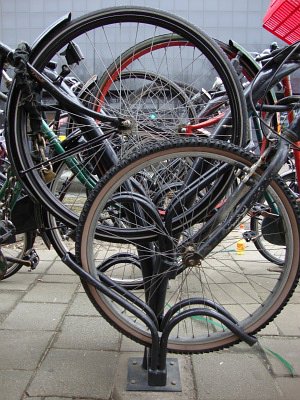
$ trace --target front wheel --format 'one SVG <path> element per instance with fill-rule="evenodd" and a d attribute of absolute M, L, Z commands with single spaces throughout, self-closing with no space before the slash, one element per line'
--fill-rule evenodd
<path fill-rule="evenodd" d="M 236 191 L 256 158 L 237 147 L 220 141 L 182 140 L 178 142 L 170 142 L 147 148 L 141 154 L 125 160 L 102 179 L 90 196 L 82 213 L 77 233 L 76 254 L 83 269 L 97 279 L 101 279 L 101 273 L 118 282 L 134 280 L 144 283 L 133 289 L 133 293 L 141 300 L 152 304 L 151 294 L 156 293 L 158 279 L 172 271 L 157 313 L 162 318 L 172 306 L 185 302 L 186 311 L 200 306 L 205 309 L 217 309 L 220 305 L 235 318 L 241 328 L 249 334 L 254 334 L 273 320 L 286 304 L 293 292 L 299 279 L 299 212 L 290 191 L 280 181 L 274 178 L 263 197 L 269 199 L 277 213 L 279 243 L 273 240 L 266 243 L 269 253 L 277 254 L 279 247 L 285 264 L 278 270 L 277 265 L 262 256 L 251 239 L 240 252 L 238 243 L 244 239 L 237 224 L 203 260 L 193 258 L 198 245 L 204 244 L 216 228 L 212 222 L 215 214 L 224 210 L 226 218 L 230 218 L 231 212 L 226 214 L 226 202 Z M 178 323 L 171 332 L 167 348 L 171 352 L 207 352 L 227 347 L 239 341 L 238 337 L 225 327 L 216 317 L 192 316 Z M 84 281 L 84 288 L 95 307 L 113 326 L 134 340 L 147 346 L 151 346 L 151 336 L 147 327 L 130 312 Z M 222 194 L 222 199 L 216 199 L 216 193 L 213 189 L 228 173 L 228 169 L 237 176 L 232 187 Z M 249 209 L 242 222 L 248 232 L 254 209 Z M 159 269 L 168 257 L 168 271 Z M 258 171 L 253 177 L 253 181 L 258 179 L 262 171 Z M 211 207 L 202 208 L 208 199 Z"/>
<path fill-rule="evenodd" d="M 38 71 L 43 72 L 51 60 L 56 60 L 59 72 L 64 65 L 69 64 L 70 75 L 75 76 L 83 82 L 91 82 L 90 78 L 107 74 L 111 65 L 128 49 L 138 48 L 138 44 L 146 40 L 154 43 L 157 36 L 166 35 L 183 38 L 189 46 L 167 46 L 147 52 L 142 58 L 138 57 L 125 71 L 125 64 L 118 71 L 118 78 L 114 76 L 108 87 L 98 90 L 97 95 L 84 102 L 94 108 L 101 97 L 100 109 L 107 112 L 130 121 L 130 128 L 120 135 L 121 144 L 117 143 L 117 147 L 122 145 L 127 141 L 131 142 L 141 135 L 151 137 L 159 130 L 164 138 L 176 135 L 182 125 L 186 126 L 194 117 L 190 111 L 190 98 L 184 94 L 178 99 L 162 82 L 174 82 L 178 86 L 183 87 L 192 85 L 197 91 L 210 90 L 216 77 L 220 78 L 224 86 L 224 94 L 226 101 L 218 111 L 219 130 L 227 132 L 224 138 L 240 144 L 247 126 L 247 117 L 245 103 L 240 84 L 233 69 L 228 60 L 213 40 L 204 33 L 186 21 L 164 12 L 144 7 L 133 7 L 129 6 L 105 9 L 82 16 L 61 27 L 47 42 L 35 48 L 30 58 L 30 62 Z M 27 191 L 44 205 L 46 209 L 72 228 L 76 227 L 78 219 L 76 214 L 57 198 L 45 181 L 40 162 L 44 154 L 49 155 L 63 152 L 55 147 L 53 139 L 45 136 L 43 152 L 32 151 L 40 140 L 36 135 L 32 135 L 27 110 L 23 107 L 24 101 L 20 88 L 14 83 L 11 91 L 7 110 L 8 128 L 7 143 L 9 152 L 15 171 L 26 171 L 22 176 L 22 181 Z M 116 133 L 107 123 L 100 126 L 103 131 L 91 132 L 91 122 L 79 117 L 54 100 L 49 103 L 49 95 L 44 90 L 41 94 L 41 105 L 45 107 L 45 113 L 48 123 L 52 120 L 55 113 L 60 112 L 62 116 L 69 112 L 73 133 L 77 138 L 83 136 L 88 143 L 95 136 L 108 132 Z M 77 155 L 79 160 L 90 160 L 98 167 L 98 175 L 107 170 L 115 163 L 119 151 L 110 143 L 106 142 L 105 146 L 96 146 Z M 129 73 L 134 71 L 143 77 L 156 77 L 152 83 L 157 85 L 154 91 L 155 97 L 146 95 L 154 93 L 149 90 L 149 79 L 122 79 L 122 73 Z M 74 49 L 79 45 L 84 56 L 74 62 Z M 229 111 L 231 117 L 224 118 Z M 127 101 L 129 96 L 133 103 Z M 175 105 L 178 112 L 174 112 Z"/>

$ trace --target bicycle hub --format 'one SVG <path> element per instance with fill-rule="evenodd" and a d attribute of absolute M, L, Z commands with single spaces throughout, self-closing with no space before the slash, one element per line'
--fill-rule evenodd
<path fill-rule="evenodd" d="M 182 259 L 183 259 L 183 264 L 187 267 L 201 266 L 201 259 L 200 254 L 198 254 L 195 250 L 193 246 L 188 246 L 184 251 Z"/>

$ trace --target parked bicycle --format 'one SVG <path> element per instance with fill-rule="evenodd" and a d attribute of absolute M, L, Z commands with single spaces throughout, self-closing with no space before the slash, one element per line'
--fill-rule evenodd
<path fill-rule="evenodd" d="M 236 343 L 242 337 L 219 316 L 224 315 L 249 334 L 253 334 L 273 320 L 288 301 L 299 281 L 299 210 L 293 195 L 276 175 L 287 160 L 290 145 L 299 141 L 299 116 L 280 135 L 272 127 L 264 129 L 266 145 L 259 158 L 234 145 L 219 141 L 203 139 L 169 141 L 148 147 L 141 154 L 130 157 L 112 170 L 101 180 L 88 199 L 80 219 L 76 245 L 78 263 L 100 283 L 105 283 L 109 277 L 122 284 L 127 284 L 135 295 L 131 301 L 146 300 L 155 312 L 162 339 L 169 351 L 188 352 L 202 352 L 216 350 Z M 103 292 L 95 289 L 95 282 L 87 283 L 83 286 L 100 313 L 124 333 L 148 347 L 154 339 L 147 324 Z M 285 74 L 299 68 L 298 56 L 300 45 L 297 43 L 276 52 L 253 81 L 248 90 L 248 100 L 254 114 L 258 103 Z M 247 243 L 246 253 L 240 255 L 235 247 L 240 235 Z M 267 246 L 259 252 L 254 244 L 259 234 Z M 281 105 L 257 106 L 270 112 L 282 110 Z M 137 182 L 138 186 L 128 191 L 127 182 Z M 241 223 L 247 228 L 240 232 Z"/>
<path fill-rule="evenodd" d="M 174 48 L 166 49 L 154 58 L 149 52 L 147 74 L 152 71 L 157 73 L 164 68 L 171 70 L 174 58 L 181 61 L 174 73 L 194 79 L 194 85 L 211 84 L 217 75 L 223 80 L 225 89 L 228 93 L 227 110 L 231 110 L 232 120 L 230 135 L 235 142 L 239 142 L 247 122 L 244 113 L 245 107 L 241 97 L 241 89 L 232 69 L 225 57 L 219 55 L 219 51 L 215 43 L 193 27 L 186 28 L 181 20 L 162 14 L 159 24 L 151 10 L 148 14 L 141 9 L 121 8 L 118 12 L 114 9 L 92 14 L 89 20 L 86 16 L 70 22 L 70 16 L 64 18 L 49 32 L 44 34 L 31 51 L 25 44 L 12 59 L 6 60 L 11 50 L 2 45 L 2 62 L 9 61 L 16 65 L 16 60 L 21 64 L 16 66 L 17 74 L 10 93 L 7 110 L 8 129 L 7 144 L 13 167 L 29 193 L 43 203 L 49 212 L 55 216 L 50 219 L 51 230 L 48 232 L 55 247 L 60 251 L 67 250 L 60 237 L 65 234 L 61 227 L 61 223 L 67 227 L 67 233 L 72 235 L 77 224 L 79 213 L 86 196 L 106 170 L 117 162 L 118 158 L 113 142 L 113 136 L 117 138 L 117 143 L 123 142 L 142 131 L 151 133 L 151 113 L 146 124 L 136 123 L 138 111 L 134 115 L 107 116 L 104 109 L 99 113 L 88 107 L 84 108 L 80 102 L 65 83 L 65 78 L 70 74 L 85 82 L 93 82 L 95 76 L 101 75 L 122 50 L 146 37 L 154 37 L 161 32 L 183 36 L 193 44 L 193 48 L 181 49 L 181 54 L 174 54 Z M 54 132 L 48 129 L 47 122 L 53 119 L 54 112 L 68 115 L 70 131 L 65 142 L 60 142 Z M 174 134 L 174 128 L 180 121 L 173 122 L 174 112 L 161 126 L 170 134 Z M 52 72 L 47 68 L 54 60 L 57 64 L 58 75 Z M 83 187 L 83 201 L 79 198 L 78 181 Z M 84 43 L 85 51 L 84 56 L 76 43 Z M 42 110 L 46 119 L 42 119 L 38 109 Z M 45 179 L 52 182 L 45 186 Z M 48 103 L 52 96 L 54 104 Z M 168 107 L 169 98 L 164 103 Z M 120 43 L 113 47 L 111 43 Z M 97 49 L 101 44 L 101 53 Z M 201 73 L 196 75 L 197 68 Z M 173 53 L 172 58 L 166 56 Z M 27 64 L 26 70 L 21 69 Z M 88 105 L 88 100 L 82 104 Z"/>
<path fill-rule="evenodd" d="M 144 362 L 149 368 L 149 385 L 164 385 L 166 372 L 165 357 L 167 351 L 200 353 L 227 347 L 241 340 L 253 345 L 256 340 L 253 335 L 274 319 L 287 303 L 299 280 L 299 211 L 294 197 L 276 175 L 286 160 L 290 145 L 298 140 L 298 117 L 280 137 L 270 128 L 261 129 L 267 138 L 259 158 L 235 145 L 244 142 L 248 118 L 239 80 L 231 64 L 213 40 L 191 25 L 166 13 L 135 7 L 119 7 L 92 13 L 71 21 L 70 16 L 63 18 L 39 39 L 32 48 L 23 43 L 14 51 L 0 43 L 1 66 L 8 61 L 16 70 L 7 105 L 8 128 L 6 138 L 8 153 L 15 175 L 35 202 L 48 211 L 38 213 L 38 228 L 47 231 L 50 240 L 66 265 L 78 274 L 90 299 L 100 313 L 114 326 L 129 337 L 151 349 Z M 98 103 L 76 95 L 64 81 L 69 73 L 93 88 L 98 76 L 103 76 L 119 55 L 148 39 L 154 44 L 144 56 L 148 57 L 147 67 L 138 72 L 143 87 L 133 86 L 121 94 L 125 105 L 133 102 L 134 107 L 123 109 L 111 106 L 114 100 L 110 89 L 102 102 L 101 92 L 97 92 Z M 224 87 L 222 102 L 217 102 L 205 116 L 213 135 L 227 141 L 194 138 L 174 139 L 179 127 L 192 125 L 195 117 L 191 104 L 192 90 L 203 93 L 212 87 L 217 76 Z M 298 67 L 298 45 L 280 51 L 254 80 L 248 90 L 247 99 L 253 115 L 257 115 L 257 104 L 280 78 Z M 133 138 L 147 134 L 165 138 L 120 161 L 120 149 Z M 76 256 L 60 242 L 64 226 L 76 233 Z M 155 48 L 155 39 L 164 35 L 182 39 L 190 45 Z M 67 134 L 64 142 L 58 140 L 59 131 L 49 127 L 55 111 L 66 123 Z M 254 241 L 259 234 L 264 238 L 274 262 L 257 252 Z M 83 205 L 70 187 L 79 181 L 84 188 L 84 196 L 88 199 L 79 218 Z M 158 108 L 145 103 L 145 96 L 154 86 Z M 244 255 L 237 252 L 236 243 L 242 237 L 249 245 Z M 257 230 L 249 229 L 249 221 L 255 219 L 262 222 Z M 57 62 L 59 74 L 49 70 L 49 62 Z M 281 106 L 266 104 L 264 111 L 277 111 Z M 178 113 L 168 113 L 177 100 L 180 108 Z M 117 82 L 129 79 L 122 69 Z M 236 233 L 242 223 L 247 227 L 244 231 Z M 200 112 L 213 100 L 208 98 Z M 135 102 L 138 93 L 141 109 Z M 92 72 L 89 80 L 86 71 Z"/>

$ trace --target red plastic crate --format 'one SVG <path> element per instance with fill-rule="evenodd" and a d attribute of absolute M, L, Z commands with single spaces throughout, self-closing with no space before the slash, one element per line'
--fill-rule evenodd
<path fill-rule="evenodd" d="M 287 43 L 290 44 L 300 40 L 300 0 L 272 0 L 263 21 L 263 27 L 270 32 Z"/>

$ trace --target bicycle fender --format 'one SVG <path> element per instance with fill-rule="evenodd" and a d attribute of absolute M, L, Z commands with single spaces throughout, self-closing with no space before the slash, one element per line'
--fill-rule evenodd
<path fill-rule="evenodd" d="M 247 59 L 249 63 L 251 63 L 254 70 L 258 72 L 261 68 L 261 67 L 259 64 L 251 55 L 245 48 L 238 43 L 233 40 L 230 39 L 229 41 L 229 45 L 235 49 L 243 55 L 243 57 Z"/>
<path fill-rule="evenodd" d="M 58 31 L 63 27 L 69 23 L 70 23 L 71 19 L 71 12 L 67 14 L 66 14 L 58 19 L 43 31 L 35 40 L 31 47 L 32 53 L 33 54 L 41 47 L 39 46 L 43 46 L 47 43 L 48 39 L 52 38 L 54 34 Z"/>
<path fill-rule="evenodd" d="M 229 45 L 234 48 L 239 52 L 242 54 L 243 58 L 247 60 L 247 62 L 251 64 L 253 71 L 257 73 L 260 71 L 261 67 L 260 65 L 245 48 L 238 43 L 233 40 L 230 39 L 229 41 Z M 273 87 L 270 91 L 270 94 L 274 103 L 276 102 L 276 96 L 274 88 Z"/>

